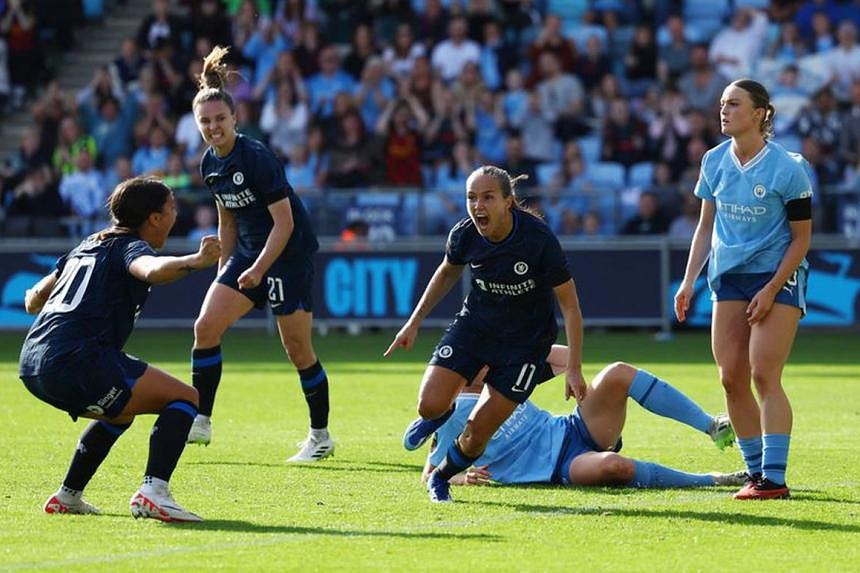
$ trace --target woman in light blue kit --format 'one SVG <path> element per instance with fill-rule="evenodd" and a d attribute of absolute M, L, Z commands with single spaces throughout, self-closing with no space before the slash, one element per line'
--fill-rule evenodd
<path fill-rule="evenodd" d="M 675 296 L 675 312 L 679 321 L 685 320 L 697 276 L 708 259 L 708 279 L 713 301 L 712 350 L 725 391 L 728 412 L 747 466 L 749 478 L 743 488 L 735 494 L 735 499 L 769 499 L 790 497 L 785 477 L 792 421 L 791 406 L 781 384 L 781 374 L 793 344 L 799 320 L 805 312 L 805 295 L 808 267 L 805 257 L 810 244 L 812 192 L 805 159 L 769 140 L 775 110 L 763 85 L 743 78 L 730 84 L 721 95 L 720 114 L 722 133 L 732 138 L 709 150 L 703 158 L 695 195 L 703 199 L 700 219 L 693 238 L 684 278 Z M 759 401 L 752 394 L 750 380 L 754 381 Z"/>

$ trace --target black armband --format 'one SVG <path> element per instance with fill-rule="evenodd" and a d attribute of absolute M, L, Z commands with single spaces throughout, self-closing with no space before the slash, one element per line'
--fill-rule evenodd
<path fill-rule="evenodd" d="M 785 206 L 788 221 L 802 221 L 812 219 L 812 201 L 811 197 L 808 197 L 789 201 Z"/>

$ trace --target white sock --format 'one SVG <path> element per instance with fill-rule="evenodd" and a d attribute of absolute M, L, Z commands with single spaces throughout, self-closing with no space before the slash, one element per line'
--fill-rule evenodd
<path fill-rule="evenodd" d="M 156 489 L 168 489 L 168 482 L 161 479 L 150 476 L 144 476 L 143 485 L 142 483 L 141 490 L 152 491 Z"/>
<path fill-rule="evenodd" d="M 200 422 L 204 423 L 211 422 L 211 417 L 200 414 L 197 414 L 195 418 L 195 422 Z"/>
<path fill-rule="evenodd" d="M 327 428 L 318 429 L 310 428 L 309 437 L 316 441 L 324 440 L 329 438 L 329 433 Z"/>
<path fill-rule="evenodd" d="M 82 492 L 81 490 L 74 490 L 67 487 L 63 485 L 59 489 L 55 495 L 62 502 L 66 503 L 70 503 L 75 502 L 81 498 Z"/>

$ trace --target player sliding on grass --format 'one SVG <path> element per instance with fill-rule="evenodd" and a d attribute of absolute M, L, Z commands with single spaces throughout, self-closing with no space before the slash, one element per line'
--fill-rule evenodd
<path fill-rule="evenodd" d="M 450 482 L 461 485 L 482 485 L 491 479 L 503 483 L 551 483 L 565 485 L 617 486 L 678 488 L 742 484 L 746 476 L 744 472 L 733 474 L 694 474 L 676 470 L 655 463 L 629 459 L 617 453 L 621 446 L 621 434 L 625 421 L 628 396 L 653 413 L 676 420 L 709 435 L 720 450 L 732 444 L 734 435 L 726 416 L 712 417 L 678 390 L 647 372 L 624 363 L 615 363 L 603 369 L 588 388 L 587 398 L 569 416 L 555 416 L 527 401 L 516 410 L 493 436 L 482 456 L 473 462 L 476 466 L 454 477 Z M 462 431 L 483 389 L 483 372 L 459 395 L 455 412 L 437 431 L 437 442 L 442 445 Z M 564 371 L 568 350 L 566 346 L 554 345 L 547 360 L 556 374 Z M 444 451 L 435 447 L 429 454 L 424 471 L 425 480 L 444 457 Z M 406 449 L 415 449 L 416 442 L 404 440 Z"/>
<path fill-rule="evenodd" d="M 98 509 L 82 499 L 82 492 L 114 444 L 138 414 L 158 414 L 150 437 L 149 455 L 142 487 L 131 497 L 130 506 L 133 517 L 149 517 L 165 521 L 202 521 L 198 516 L 180 507 L 173 499 L 167 485 L 184 448 L 186 436 L 197 412 L 198 394 L 194 388 L 122 351 L 152 285 L 174 281 L 214 264 L 220 255 L 220 243 L 214 235 L 202 238 L 198 253 L 180 257 L 158 256 L 154 250 L 163 246 L 177 216 L 172 190 L 154 178 L 134 178 L 119 184 L 108 199 L 113 226 L 85 239 L 80 245 L 58 260 L 57 268 L 26 293 L 25 306 L 28 313 L 40 313 L 26 337 L 20 356 L 20 376 L 29 391 L 43 401 L 68 413 L 74 421 L 79 417 L 95 419 L 82 434 L 61 488 L 43 505 L 46 513 L 99 514 Z"/>

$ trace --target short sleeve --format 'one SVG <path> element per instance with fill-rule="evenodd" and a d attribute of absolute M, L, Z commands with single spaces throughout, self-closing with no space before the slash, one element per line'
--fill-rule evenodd
<path fill-rule="evenodd" d="M 451 264 L 461 266 L 466 264 L 465 255 L 463 247 L 463 222 L 461 221 L 449 233 L 445 251 L 447 261 Z"/>
<path fill-rule="evenodd" d="M 556 236 L 549 233 L 543 252 L 541 262 L 550 287 L 555 287 L 567 282 L 571 277 L 570 271 L 567 258 Z"/>
<path fill-rule="evenodd" d="M 157 256 L 156 252 L 146 241 L 140 240 L 135 240 L 127 243 L 122 250 L 122 256 L 125 268 L 128 269 L 133 261 L 143 256 Z"/>
<path fill-rule="evenodd" d="M 702 159 L 700 172 L 694 191 L 694 195 L 704 200 L 714 200 L 713 190 L 707 175 L 710 153 L 709 151 Z"/>
<path fill-rule="evenodd" d="M 805 168 L 808 163 L 805 159 L 799 158 L 795 168 L 791 170 L 786 182 L 783 192 L 783 203 L 785 204 L 793 200 L 811 198 L 813 194 L 812 185 Z"/>
<path fill-rule="evenodd" d="M 253 178 L 254 191 L 260 195 L 265 205 L 267 206 L 286 198 L 288 193 L 288 185 L 285 177 L 283 168 L 273 153 L 266 151 L 257 154 L 255 160 L 255 166 Z"/>

